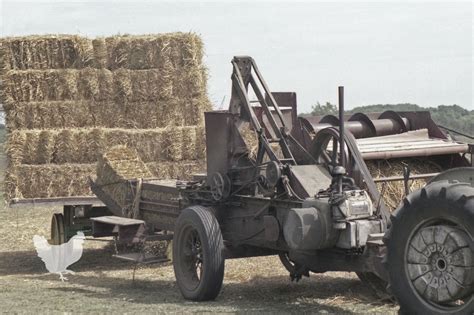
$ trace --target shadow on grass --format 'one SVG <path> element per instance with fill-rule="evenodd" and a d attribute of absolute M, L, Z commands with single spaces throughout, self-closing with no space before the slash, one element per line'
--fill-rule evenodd
<path fill-rule="evenodd" d="M 130 303 L 147 304 L 178 304 L 182 307 L 195 307 L 204 308 L 208 311 L 219 311 L 218 307 L 226 307 L 241 312 L 275 311 L 280 312 L 324 312 L 340 314 L 349 314 L 361 312 L 360 307 L 351 311 L 336 305 L 341 302 L 351 304 L 358 302 L 362 304 L 371 304 L 375 307 L 386 305 L 390 307 L 392 305 L 375 301 L 369 290 L 357 279 L 338 278 L 322 275 L 296 283 L 290 283 L 287 276 L 257 277 L 247 282 L 231 283 L 224 282 L 223 288 L 216 301 L 195 303 L 183 300 L 175 281 L 165 280 L 153 280 L 141 279 L 138 271 L 136 280 L 112 277 L 102 274 L 98 276 L 88 276 L 76 274 L 70 278 L 70 283 L 48 289 L 61 292 L 73 292 L 89 297 L 104 299 L 104 301 L 119 300 L 124 300 Z M 48 280 L 44 277 L 38 276 L 37 279 Z"/>
<path fill-rule="evenodd" d="M 36 250 L 32 250 L 28 251 L 22 251 L 0 252 L 0 276 L 23 274 L 34 274 L 47 272 L 44 263 L 37 255 Z M 81 259 L 76 263 L 72 265 L 70 269 L 77 272 L 88 271 L 92 271 L 129 270 L 133 269 L 133 264 L 111 257 L 114 253 L 110 246 L 105 248 L 95 249 L 85 249 Z"/>

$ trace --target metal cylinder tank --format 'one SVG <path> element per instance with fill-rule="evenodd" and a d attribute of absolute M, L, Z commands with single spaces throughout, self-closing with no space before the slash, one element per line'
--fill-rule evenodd
<path fill-rule="evenodd" d="M 295 250 L 314 250 L 332 247 L 336 243 L 338 232 L 333 229 L 331 215 L 328 211 L 320 210 L 314 207 L 310 207 L 306 208 L 294 208 L 289 211 L 283 227 L 284 237 L 289 247 Z"/>

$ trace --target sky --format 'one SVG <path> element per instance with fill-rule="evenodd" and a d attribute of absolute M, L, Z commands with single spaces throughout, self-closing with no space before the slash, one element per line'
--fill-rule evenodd
<path fill-rule="evenodd" d="M 425 107 L 456 104 L 474 111 L 473 96 L 473 2 L 399 2 L 330 2 L 218 1 L 96 1 L 92 0 L 78 1 L 12 1 L 0 0 L 0 36 L 14 36 L 32 34 L 79 34 L 93 37 L 121 34 L 143 34 L 182 31 L 201 34 L 205 45 L 205 62 L 209 70 L 209 95 L 215 108 L 226 108 L 231 94 L 231 60 L 234 55 L 249 55 L 254 58 L 272 91 L 297 91 L 299 112 L 308 112 L 316 102 L 337 103 L 337 86 L 345 85 L 345 103 L 347 108 L 364 105 L 377 104 L 414 103 Z"/>

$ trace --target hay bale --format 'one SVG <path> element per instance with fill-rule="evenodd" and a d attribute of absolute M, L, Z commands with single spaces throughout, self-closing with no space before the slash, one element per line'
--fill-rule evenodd
<path fill-rule="evenodd" d="M 129 179 L 150 178 L 153 176 L 143 161 L 139 157 L 137 152 L 125 146 L 121 145 L 110 148 L 107 152 L 100 156 L 97 166 L 97 176 L 96 183 L 101 186 L 104 191 L 123 209 L 123 213 L 126 214 L 130 212 L 132 191 L 128 183 Z"/>
<path fill-rule="evenodd" d="M 193 160 L 197 159 L 196 150 L 196 127 L 192 126 L 187 126 L 189 127 L 183 127 L 182 130 L 182 149 L 181 147 L 182 153 L 182 159 L 187 160 Z"/>
<path fill-rule="evenodd" d="M 109 70 L 101 69 L 86 68 L 81 70 L 71 69 L 39 70 L 11 70 L 3 76 L 3 80 L 5 88 L 3 94 L 5 102 L 18 102 L 76 100 L 107 100 L 113 93 L 112 74 Z"/>
<path fill-rule="evenodd" d="M 172 65 L 177 66 L 189 65 L 195 62 L 199 64 L 202 62 L 203 50 L 203 45 L 199 36 L 193 33 L 173 33 L 149 35 L 140 35 L 136 36 L 126 35 L 103 38 L 98 40 L 105 42 L 107 57 L 107 68 L 114 70 L 120 68 L 124 68 L 137 70 L 144 69 L 158 68 L 162 67 L 165 62 L 165 54 L 169 58 Z M 105 50 L 97 48 L 97 52 Z M 95 46 L 100 46 L 99 41 Z"/>
<path fill-rule="evenodd" d="M 94 57 L 94 63 L 96 68 L 106 68 L 107 64 L 107 51 L 106 44 L 104 38 L 97 38 L 92 40 L 93 51 Z"/>
<path fill-rule="evenodd" d="M 130 75 L 130 71 L 123 69 L 119 69 L 113 73 L 114 90 L 113 95 L 114 100 L 118 102 L 123 102 L 132 101 L 132 95 L 133 91 L 132 88 L 132 84 Z"/>
<path fill-rule="evenodd" d="M 165 153 L 166 157 L 166 160 L 173 161 L 178 161 L 182 160 L 183 135 L 183 130 L 180 128 L 165 128 L 163 131 L 163 144 L 162 149 Z"/>
<path fill-rule="evenodd" d="M 5 110 L 7 127 L 11 130 L 21 129 L 89 128 L 93 127 L 116 128 L 146 129 L 161 128 L 169 126 L 195 126 L 203 123 L 203 110 L 207 110 L 195 104 L 193 100 L 189 101 L 177 99 L 168 101 L 156 100 L 124 103 L 111 101 L 80 100 L 70 101 L 53 101 L 27 102 L 23 101 L 8 103 Z"/>
<path fill-rule="evenodd" d="M 196 152 L 196 157 L 199 161 L 206 158 L 206 144 L 205 127 L 204 125 L 200 125 L 196 127 L 196 146 L 195 144 Z"/>
<path fill-rule="evenodd" d="M 124 180 L 142 178 L 148 178 L 152 176 L 145 164 L 139 157 L 137 152 L 123 145 L 119 145 L 109 148 L 104 154 L 100 155 L 97 165 L 97 183 L 101 184 L 114 183 L 118 181 L 120 182 Z"/>
<path fill-rule="evenodd" d="M 47 164 L 51 163 L 52 159 L 53 159 L 54 147 L 56 132 L 48 130 L 44 130 L 39 133 L 38 139 L 38 143 L 36 153 L 36 157 L 35 164 Z"/>
<path fill-rule="evenodd" d="M 14 70 L 44 69 L 77 68 L 82 68 L 93 64 L 93 48 L 90 40 L 86 38 L 74 35 L 41 35 L 43 36 L 31 35 L 33 36 L 15 37 L 8 37 L 0 39 L 0 52 L 3 71 Z"/>
<path fill-rule="evenodd" d="M 165 161 L 153 162 L 145 163 L 153 175 L 154 178 L 163 179 L 171 179 L 192 180 L 193 174 L 205 172 L 206 166 L 204 160 L 186 160 L 188 161 L 175 162 Z"/>
<path fill-rule="evenodd" d="M 75 149 L 72 131 L 68 129 L 64 129 L 59 132 L 56 138 L 56 141 L 54 145 L 54 150 L 52 159 L 52 163 L 58 164 L 62 164 L 67 163 L 71 156 L 73 156 Z"/>
<path fill-rule="evenodd" d="M 90 102 L 84 101 L 46 101 L 42 102 L 16 102 L 12 107 L 5 111 L 6 116 L 5 120 L 9 130 L 24 129 L 46 129 L 69 128 L 91 127 L 95 125 L 95 121 L 90 109 Z"/>
<path fill-rule="evenodd" d="M 402 159 L 380 160 L 374 160 L 366 161 L 366 164 L 371 174 L 374 178 L 398 176 L 403 176 L 403 166 L 406 165 L 411 169 L 411 175 L 442 172 L 443 168 L 435 162 L 428 159 L 406 158 Z M 403 181 L 394 181 L 386 183 L 385 191 L 382 199 L 392 212 L 395 210 L 403 199 L 405 195 L 405 191 Z M 410 192 L 417 190 L 425 186 L 427 181 L 426 179 L 415 179 L 408 182 Z M 377 188 L 381 193 L 384 183 L 377 183 Z"/>
<path fill-rule="evenodd" d="M 26 134 L 22 132 L 14 132 L 8 134 L 5 148 L 7 157 L 9 163 L 9 167 L 15 166 L 21 164 L 23 161 L 24 152 L 26 140 Z"/>
<path fill-rule="evenodd" d="M 8 202 L 14 199 L 35 198 L 67 197 L 70 196 L 88 196 L 92 194 L 89 188 L 88 182 L 88 178 L 95 173 L 95 165 L 89 164 L 70 164 L 58 165 L 51 164 L 47 165 L 20 165 L 9 170 L 6 175 L 5 182 L 5 197 Z"/>
<path fill-rule="evenodd" d="M 88 130 L 85 139 L 85 143 L 86 147 L 83 153 L 84 153 L 85 161 L 92 162 L 96 162 L 101 153 L 108 148 L 107 143 L 106 145 L 103 129 L 97 128 L 91 129 L 93 130 Z"/>
<path fill-rule="evenodd" d="M 204 128 L 196 126 L 203 124 L 203 111 L 212 108 L 206 95 L 206 70 L 202 64 L 203 46 L 200 37 L 191 33 L 173 33 L 168 34 L 137 36 L 117 36 L 90 40 L 74 36 L 38 36 L 0 39 L 0 70 L 2 82 L 0 97 L 6 112 L 6 123 L 9 133 L 6 149 L 9 160 L 7 190 L 9 195 L 21 198 L 59 196 L 70 196 L 84 192 L 84 182 L 67 182 L 68 178 L 79 172 L 77 164 L 87 167 L 98 160 L 103 152 L 117 145 L 125 145 L 135 150 L 143 161 L 151 163 L 162 163 L 159 173 L 161 178 L 185 178 L 205 156 Z M 67 176 L 63 181 L 55 181 L 54 176 Z M 38 195 L 34 196 L 34 186 L 38 186 Z M 31 178 L 26 175 L 29 171 L 33 172 Z"/>
<path fill-rule="evenodd" d="M 22 158 L 23 164 L 36 164 L 37 156 L 36 152 L 38 147 L 39 137 L 39 131 L 35 130 L 31 131 L 25 132 L 25 142 L 24 147 L 22 153 L 23 153 L 23 157 Z M 20 133 L 23 131 L 17 131 Z"/>
<path fill-rule="evenodd" d="M 182 114 L 184 114 L 183 119 L 184 117 L 184 125 L 199 125 L 204 124 L 204 113 L 212 110 L 212 105 L 208 99 L 207 95 L 202 95 L 197 97 L 185 100 L 184 106 L 184 110 Z"/>

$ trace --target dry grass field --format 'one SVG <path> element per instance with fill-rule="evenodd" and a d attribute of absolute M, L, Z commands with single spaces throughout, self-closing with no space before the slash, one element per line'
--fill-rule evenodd
<path fill-rule="evenodd" d="M 9 208 L 2 206 L 0 212 L 0 297 L 1 313 L 62 313 L 66 312 L 123 313 L 201 313 L 216 312 L 221 313 L 254 312 L 277 313 L 300 312 L 337 314 L 397 313 L 398 306 L 390 303 L 378 301 L 353 273 L 329 273 L 321 275 L 314 274 L 298 283 L 291 283 L 287 273 L 280 263 L 277 257 L 270 257 L 230 260 L 226 261 L 226 270 L 223 290 L 215 302 L 197 303 L 183 300 L 175 283 L 172 266 L 168 264 L 145 266 L 140 266 L 137 270 L 133 281 L 133 264 L 120 261 L 111 257 L 113 247 L 107 242 L 86 241 L 82 259 L 70 267 L 77 274 L 68 276 L 69 281 L 62 283 L 57 275 L 48 274 L 42 261 L 36 255 L 32 242 L 33 234 L 48 235 L 51 214 L 61 209 L 35 208 Z"/>

